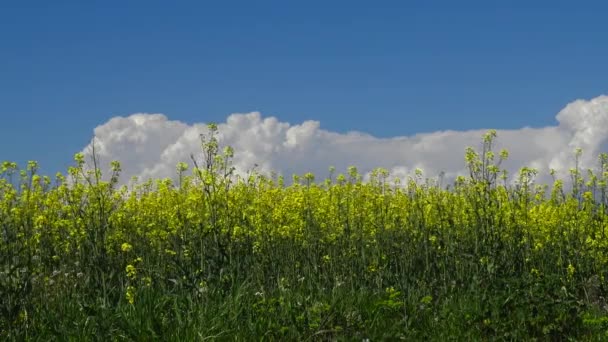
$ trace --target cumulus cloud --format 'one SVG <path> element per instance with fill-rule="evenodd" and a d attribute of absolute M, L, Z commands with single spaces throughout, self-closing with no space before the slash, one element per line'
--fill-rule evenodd
<path fill-rule="evenodd" d="M 393 176 L 404 177 L 411 174 L 417 168 L 422 169 L 426 177 L 434 177 L 444 172 L 447 181 L 460 174 L 467 175 L 464 159 L 464 151 L 467 146 L 480 148 L 482 136 L 488 129 L 461 131 L 451 130 L 388 138 L 380 138 L 361 132 L 338 133 L 322 129 L 319 121 L 307 121 L 295 124 L 280 121 L 275 117 L 264 117 L 258 112 L 229 115 L 225 122 L 218 124 L 220 145 L 231 145 L 235 151 L 234 165 L 239 173 L 244 173 L 253 168 L 268 174 L 273 171 L 286 176 L 313 172 L 320 178 L 327 176 L 329 166 L 335 166 L 340 173 L 353 164 L 364 174 L 377 167 L 385 167 Z M 597 167 L 597 156 L 608 149 L 608 96 L 600 96 L 590 100 L 578 100 L 569 104 L 556 115 L 558 125 L 539 128 L 524 128 L 513 130 L 497 130 L 496 151 L 506 147 L 510 153 L 509 160 L 502 165 L 515 175 L 522 166 L 530 166 L 539 169 L 538 181 L 550 181 L 549 170 L 555 168 L 561 178 L 567 177 L 569 169 L 574 166 L 574 150 L 581 147 L 584 152 L 579 165 L 584 168 Z M 95 128 L 96 150 L 103 163 L 118 159 L 123 165 L 123 181 L 137 175 L 140 179 L 176 177 L 175 165 L 179 162 L 189 162 L 191 154 L 200 155 L 200 134 L 207 132 L 206 123 L 188 124 L 170 119 L 162 114 L 139 114 L 122 117 L 116 117 Z M 83 151 L 90 151 L 90 144 Z"/>

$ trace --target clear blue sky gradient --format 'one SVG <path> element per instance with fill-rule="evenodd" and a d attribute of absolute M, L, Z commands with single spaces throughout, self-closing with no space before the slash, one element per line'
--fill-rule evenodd
<path fill-rule="evenodd" d="M 608 2 L 540 1 L 443 1 L 272 1 L 174 1 L 1 1 L 0 10 L 0 160 L 38 160 L 50 174 L 69 165 L 72 155 L 90 142 L 93 128 L 114 116 L 142 112 L 163 112 L 173 119 L 189 122 L 224 121 L 229 113 L 258 111 L 295 124 L 308 119 L 321 120 L 321 128 L 342 132 L 357 130 L 383 137 L 453 129 L 541 127 L 555 124 L 555 114 L 567 103 L 578 98 L 589 98 L 608 93 Z"/>

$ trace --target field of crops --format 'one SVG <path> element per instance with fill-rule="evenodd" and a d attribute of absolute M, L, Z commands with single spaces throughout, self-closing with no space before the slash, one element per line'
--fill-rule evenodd
<path fill-rule="evenodd" d="M 523 168 L 515 186 L 506 182 L 499 163 L 508 156 L 505 150 L 495 159 L 492 147 L 495 131 L 483 136 L 483 149 L 479 152 L 469 149 L 464 157 L 471 173 L 444 188 L 418 175 L 406 180 L 392 180 L 384 169 L 375 170 L 369 182 L 362 182 L 356 167 L 322 180 L 308 174 L 285 181 L 253 173 L 242 178 L 232 174 L 230 147 L 222 151 L 213 135 L 203 143 L 202 160 L 190 170 L 185 163 L 177 166 L 178 181 L 164 180 L 118 186 L 119 163 L 111 163 L 111 174 L 103 178 L 99 167 L 86 168 L 83 154 L 76 155 L 74 168 L 54 179 L 37 175 L 37 164 L 31 161 L 24 171 L 5 161 L 0 172 L 0 340 L 299 340 L 525 340 L 608 340 L 608 242 L 605 231 L 608 226 L 608 154 L 600 155 L 599 168 L 592 173 L 575 168 L 571 171 L 573 187 L 565 192 L 559 179 L 548 187 L 534 184 L 535 170 Z"/>

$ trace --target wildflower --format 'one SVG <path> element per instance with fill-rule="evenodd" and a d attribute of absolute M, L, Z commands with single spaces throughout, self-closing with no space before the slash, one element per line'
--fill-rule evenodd
<path fill-rule="evenodd" d="M 567 275 L 570 280 L 573 278 L 575 271 L 575 267 L 571 264 L 569 264 L 567 268 Z"/>
<path fill-rule="evenodd" d="M 151 277 L 146 277 L 142 278 L 142 280 L 143 281 L 145 286 L 148 287 L 150 287 L 152 283 L 152 281 Z"/>
<path fill-rule="evenodd" d="M 176 167 L 177 171 L 180 173 L 185 172 L 188 168 L 188 164 L 183 162 L 179 162 Z"/>
<path fill-rule="evenodd" d="M 489 260 L 487 256 L 483 256 L 485 257 L 480 258 L 479 262 L 483 265 L 488 264 Z"/>
<path fill-rule="evenodd" d="M 305 174 L 304 177 L 308 182 L 313 182 L 315 177 L 313 173 L 308 172 L 308 173 Z"/>
<path fill-rule="evenodd" d="M 113 172 L 120 172 L 121 170 L 121 166 L 119 161 L 112 161 L 110 164 Z"/>
<path fill-rule="evenodd" d="M 424 297 L 420 300 L 421 304 L 423 304 L 427 305 L 431 303 L 433 299 L 433 297 L 429 295 L 428 295 Z"/>
<path fill-rule="evenodd" d="M 135 288 L 132 286 L 128 286 L 127 289 L 125 296 L 129 304 L 134 304 L 135 296 Z"/>
<path fill-rule="evenodd" d="M 502 149 L 500 152 L 500 158 L 504 160 L 506 160 L 508 158 L 509 154 L 507 150 L 506 149 Z"/>
<path fill-rule="evenodd" d="M 19 313 L 17 320 L 19 322 L 24 322 L 28 320 L 28 314 L 26 310 L 25 309 Z"/>
<path fill-rule="evenodd" d="M 135 266 L 134 266 L 130 264 L 126 266 L 126 272 L 128 277 L 132 279 L 133 278 L 136 276 L 136 271 L 137 273 Z"/>
<path fill-rule="evenodd" d="M 126 242 L 121 245 L 121 250 L 124 252 L 128 252 L 132 249 L 132 245 L 128 243 L 127 244 Z"/>
<path fill-rule="evenodd" d="M 533 276 L 538 277 L 540 274 L 539 270 L 535 268 L 532 268 L 530 272 Z"/>

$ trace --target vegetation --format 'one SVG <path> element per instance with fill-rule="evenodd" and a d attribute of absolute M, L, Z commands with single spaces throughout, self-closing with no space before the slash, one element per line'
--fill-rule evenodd
<path fill-rule="evenodd" d="M 535 169 L 522 168 L 516 185 L 509 185 L 499 163 L 508 156 L 503 150 L 496 163 L 492 147 L 496 132 L 485 134 L 481 153 L 467 148 L 465 159 L 471 173 L 444 189 L 418 173 L 407 181 L 390 180 L 387 170 L 375 169 L 369 182 L 363 182 L 356 168 L 318 182 L 312 174 L 294 177 L 292 185 L 252 172 L 245 177 L 236 177 L 231 166 L 232 149 L 221 150 L 215 137 L 216 127 L 211 125 L 211 134 L 202 140 L 204 159 L 189 172 L 186 163 L 177 165 L 178 181 L 158 180 L 118 187 L 120 164 L 113 161 L 110 178 L 104 182 L 95 158 L 92 169 L 86 170 L 83 154 L 76 154 L 76 165 L 54 180 L 37 174 L 37 164 L 31 161 L 24 171 L 5 161 L 0 173 L 0 339 L 5 340 L 323 340 L 604 340 L 608 338 L 607 275 L 608 271 L 607 208 L 608 154 L 600 155 L 600 170 L 583 177 L 577 165 L 572 171 L 573 190 L 563 191 L 563 182 L 557 179 L 551 188 L 534 184 Z"/>

